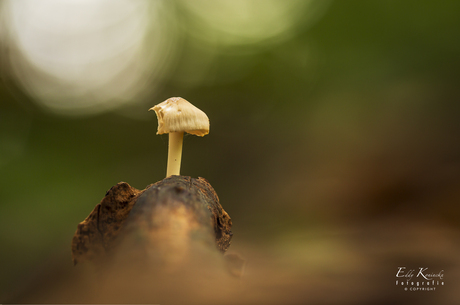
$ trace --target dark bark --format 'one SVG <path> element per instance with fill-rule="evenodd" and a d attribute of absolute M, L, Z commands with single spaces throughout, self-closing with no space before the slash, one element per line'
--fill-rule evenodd
<path fill-rule="evenodd" d="M 232 236 L 231 227 L 232 221 L 220 204 L 217 194 L 207 180 L 203 178 L 194 178 L 182 176 L 171 176 L 151 185 L 140 191 L 122 181 L 110 189 L 102 200 L 84 221 L 79 224 L 72 241 L 72 256 L 75 264 L 82 261 L 104 258 L 129 248 L 129 252 L 138 256 L 142 253 L 154 253 L 159 260 L 175 261 L 180 260 L 189 253 L 189 249 L 197 244 L 223 253 L 228 249 Z"/>

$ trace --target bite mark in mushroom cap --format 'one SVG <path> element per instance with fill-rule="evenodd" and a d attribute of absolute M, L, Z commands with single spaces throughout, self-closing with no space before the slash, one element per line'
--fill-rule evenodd
<path fill-rule="evenodd" d="M 154 110 L 158 118 L 158 129 L 157 134 L 162 134 L 174 132 L 186 132 L 190 134 L 196 135 L 201 137 L 209 133 L 209 120 L 206 114 L 186 100 L 180 97 L 172 97 L 148 110 Z"/>

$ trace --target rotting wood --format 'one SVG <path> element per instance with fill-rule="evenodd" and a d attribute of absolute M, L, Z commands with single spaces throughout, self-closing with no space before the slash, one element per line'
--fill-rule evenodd
<path fill-rule="evenodd" d="M 141 191 L 131 187 L 128 183 L 120 182 L 109 190 L 106 195 L 85 220 L 79 224 L 72 241 L 72 255 L 74 264 L 87 260 L 93 260 L 113 253 L 122 241 L 134 242 L 143 244 L 144 249 L 155 252 L 158 257 L 165 257 L 178 260 L 187 253 L 186 249 L 193 243 L 204 245 L 215 248 L 224 253 L 229 247 L 232 236 L 231 227 L 232 223 L 231 219 L 220 204 L 218 196 L 207 180 L 201 177 L 197 179 L 184 176 L 171 176 L 147 187 Z M 174 252 L 166 255 L 164 251 Z"/>

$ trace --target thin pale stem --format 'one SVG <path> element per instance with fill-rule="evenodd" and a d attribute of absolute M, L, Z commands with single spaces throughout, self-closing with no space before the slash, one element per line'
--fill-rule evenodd
<path fill-rule="evenodd" d="M 182 151 L 183 138 L 184 132 L 170 132 L 169 135 L 168 161 L 167 168 L 167 172 L 166 177 L 173 175 L 180 175 L 180 171 Z"/>

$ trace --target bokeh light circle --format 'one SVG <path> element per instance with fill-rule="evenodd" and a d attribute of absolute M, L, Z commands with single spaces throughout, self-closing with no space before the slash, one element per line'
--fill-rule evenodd
<path fill-rule="evenodd" d="M 116 108 L 127 103 L 138 102 L 153 90 L 156 82 L 166 70 L 175 43 L 174 34 L 170 27 L 165 26 L 164 3 L 157 1 L 132 1 L 124 0 L 112 1 L 70 0 L 66 1 L 52 0 L 5 1 L 2 6 L 2 15 L 8 31 L 9 47 L 15 51 L 8 54 L 12 72 L 18 81 L 40 105 L 53 112 L 75 115 L 98 113 Z"/>

